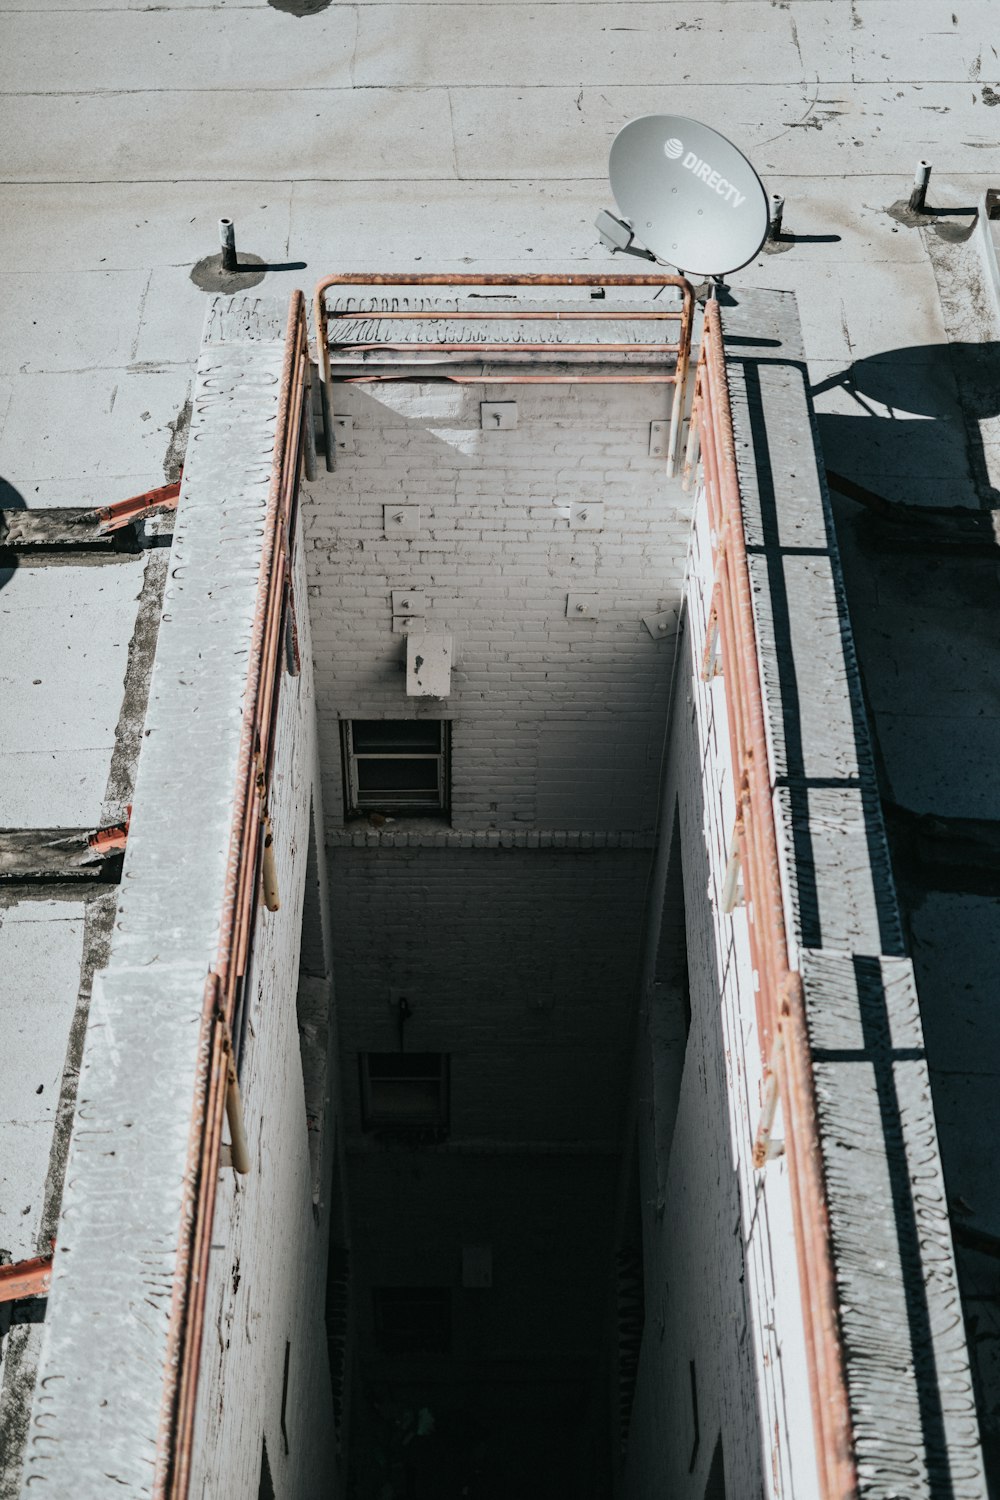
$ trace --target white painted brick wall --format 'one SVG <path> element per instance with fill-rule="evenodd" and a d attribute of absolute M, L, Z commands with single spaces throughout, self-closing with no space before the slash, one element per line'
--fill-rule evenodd
<path fill-rule="evenodd" d="M 336 1500 L 338 1490 L 324 1312 L 330 1215 L 328 1161 L 324 1174 L 327 1187 L 318 1222 L 315 1216 L 296 1005 L 310 811 L 316 764 L 315 711 L 311 685 L 309 623 L 301 608 L 298 621 L 302 671 L 298 678 L 282 674 L 271 806 L 282 908 L 275 914 L 259 907 L 249 988 L 252 1001 L 240 1081 L 253 1169 L 242 1179 L 227 1168 L 220 1172 L 207 1296 L 191 1492 L 192 1500 L 243 1500 L 258 1493 L 263 1433 L 277 1500 Z M 280 1424 L 286 1341 L 291 1345 L 286 1417 L 287 1451 Z M 301 544 L 297 550 L 295 587 L 298 599 L 304 598 Z"/>
<path fill-rule="evenodd" d="M 657 386 L 335 386 L 335 408 L 354 417 L 353 450 L 339 455 L 337 472 L 311 487 L 305 506 L 325 803 L 331 832 L 343 820 L 338 718 L 440 716 L 453 719 L 452 823 L 455 828 L 538 826 L 574 830 L 647 830 L 652 827 L 670 667 L 670 644 L 652 641 L 639 617 L 678 603 L 689 525 L 690 500 L 648 454 L 649 422 L 666 414 L 670 392 Z M 402 637 L 391 633 L 391 588 L 423 589 L 428 627 L 454 635 L 455 665 L 450 698 L 415 705 L 405 697 Z M 517 400 L 518 427 L 498 432 L 481 431 L 479 402 L 485 399 Z M 384 506 L 420 504 L 421 528 L 415 537 L 384 537 Z M 582 500 L 604 503 L 603 531 L 570 529 L 568 506 Z M 599 620 L 566 619 L 569 592 L 595 593 Z"/>
<path fill-rule="evenodd" d="M 712 579 L 706 510 L 699 496 L 687 601 L 686 631 L 672 734 L 667 807 L 677 798 L 684 872 L 692 1022 L 669 1161 L 659 1161 L 658 1198 L 668 1205 L 661 1218 L 646 1206 L 646 1324 L 630 1442 L 628 1500 L 650 1500 L 666 1492 L 680 1500 L 701 1500 L 717 1434 L 723 1433 L 728 1500 L 795 1500 L 818 1493 L 787 1167 L 783 1157 L 754 1172 L 750 1154 L 760 1111 L 762 1072 L 745 909 L 724 915 L 721 900 L 735 811 L 723 678 L 702 684 L 700 673 Z M 696 1363 L 701 1444 L 689 1473 L 694 1435 L 689 1361 Z M 646 1118 L 644 1128 L 656 1135 L 656 1123 Z M 781 1138 L 780 1110 L 773 1134 Z"/>

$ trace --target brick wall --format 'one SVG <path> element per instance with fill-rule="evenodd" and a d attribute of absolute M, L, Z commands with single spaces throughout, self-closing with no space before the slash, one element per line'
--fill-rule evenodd
<path fill-rule="evenodd" d="M 642 905 L 650 858 L 647 851 L 338 849 L 331 862 L 331 893 L 347 1131 L 356 1136 L 359 1126 L 357 1053 L 393 1050 L 398 1046 L 398 1013 L 389 1002 L 393 991 L 404 990 L 414 1014 L 406 1024 L 406 1050 L 452 1052 L 452 1136 L 539 1140 L 586 1140 L 616 1143 L 624 1105 L 625 1063 L 638 968 Z"/>
<path fill-rule="evenodd" d="M 675 815 L 679 834 L 672 857 L 682 861 L 691 1020 L 680 1081 L 676 1070 L 677 1002 L 667 986 L 654 987 L 640 1040 L 646 1319 L 626 1470 L 627 1500 L 648 1500 L 667 1492 L 681 1500 L 702 1500 L 718 1437 L 722 1439 L 729 1500 L 814 1494 L 817 1482 L 787 1168 L 783 1157 L 758 1174 L 751 1165 L 751 1146 L 760 1111 L 762 1075 L 745 907 L 725 915 L 721 898 L 735 813 L 723 676 L 704 684 L 699 678 L 713 575 L 705 507 L 698 506 L 665 796 L 664 836 L 669 842 Z M 670 953 L 661 953 L 661 971 L 669 967 Z"/>
<path fill-rule="evenodd" d="M 336 409 L 353 417 L 353 435 L 334 475 L 312 488 L 305 511 L 327 820 L 334 829 L 343 813 L 338 718 L 426 715 L 453 718 L 452 824 L 457 828 L 537 826 L 562 829 L 647 830 L 653 826 L 671 647 L 650 638 L 639 617 L 677 604 L 687 544 L 689 501 L 649 454 L 649 421 L 663 418 L 670 396 L 657 386 L 385 386 L 335 388 Z M 401 666 L 405 638 L 392 632 L 391 589 L 423 590 L 426 626 L 454 634 L 452 693 L 446 700 L 407 700 Z M 514 430 L 482 431 L 480 399 L 516 400 L 519 423 Z M 420 531 L 413 537 L 394 536 L 385 511 L 403 503 L 420 507 Z M 603 530 L 571 527 L 568 507 L 579 500 L 603 504 Z M 593 593 L 599 619 L 566 618 L 569 592 Z"/>
<path fill-rule="evenodd" d="M 339 1494 L 324 1311 L 331 1210 L 331 1131 L 325 1132 L 327 1154 L 316 1175 L 311 1163 L 296 1004 L 312 802 L 316 772 L 315 717 L 309 667 L 309 619 L 299 616 L 301 675 L 282 674 L 271 805 L 281 906 L 275 914 L 259 908 L 249 984 L 249 1024 L 241 1064 L 241 1088 L 253 1169 L 242 1179 L 226 1168 L 220 1173 L 207 1297 L 191 1500 L 257 1495 L 263 1437 L 277 1500 L 335 1496 Z M 320 964 L 324 945 L 310 932 L 309 962 Z M 288 1382 L 282 1423 L 286 1344 L 288 1348 Z M 323 1184 L 314 1213 L 314 1176 Z M 301 546 L 296 584 L 302 598 Z"/>

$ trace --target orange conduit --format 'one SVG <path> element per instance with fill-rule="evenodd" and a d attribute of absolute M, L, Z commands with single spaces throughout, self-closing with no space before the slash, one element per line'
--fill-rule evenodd
<path fill-rule="evenodd" d="M 55 1244 L 53 1240 L 53 1250 L 48 1254 L 12 1264 L 0 1265 L 0 1303 L 47 1295 L 50 1288 L 53 1256 Z"/>
<path fill-rule="evenodd" d="M 328 432 L 332 423 L 331 372 L 331 322 L 344 317 L 435 321 L 476 319 L 503 322 L 574 321 L 676 321 L 679 325 L 676 341 L 645 345 L 615 342 L 556 345 L 514 343 L 469 344 L 420 342 L 420 351 L 467 353 L 473 363 L 479 353 L 544 352 L 555 358 L 559 352 L 604 355 L 647 351 L 652 359 L 675 354 L 674 369 L 652 374 L 612 370 L 596 373 L 499 371 L 487 375 L 454 373 L 433 368 L 403 376 L 377 369 L 346 377 L 346 383 L 436 379 L 473 384 L 534 384 L 557 383 L 604 384 L 668 384 L 677 388 L 677 397 L 671 403 L 667 459 L 668 474 L 672 474 L 678 453 L 690 355 L 694 304 L 693 291 L 687 279 L 674 275 L 484 274 L 357 273 L 330 275 L 319 282 L 315 291 L 315 321 Z M 652 288 L 677 287 L 681 293 L 681 306 L 665 306 L 662 311 L 630 310 L 625 303 L 620 310 L 570 306 L 564 311 L 544 308 L 480 309 L 450 313 L 420 309 L 332 312 L 327 308 L 326 293 L 330 288 L 367 287 L 648 287 Z M 391 342 L 341 344 L 343 349 L 399 348 Z"/>

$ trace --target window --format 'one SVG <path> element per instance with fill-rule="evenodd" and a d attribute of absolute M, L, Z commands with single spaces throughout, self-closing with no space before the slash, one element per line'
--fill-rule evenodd
<path fill-rule="evenodd" d="M 376 1343 L 381 1352 L 392 1355 L 421 1354 L 448 1354 L 451 1348 L 451 1294 L 449 1288 L 374 1288 L 373 1293 Z"/>
<path fill-rule="evenodd" d="M 352 720 L 342 725 L 345 769 L 345 809 L 348 816 L 369 812 L 418 814 L 448 811 L 449 796 L 448 752 L 450 723 L 440 720 Z"/>
<path fill-rule="evenodd" d="M 367 1053 L 361 1055 L 362 1123 L 365 1130 L 379 1127 L 426 1128 L 442 1131 L 448 1124 L 448 1055 L 439 1053 Z"/>

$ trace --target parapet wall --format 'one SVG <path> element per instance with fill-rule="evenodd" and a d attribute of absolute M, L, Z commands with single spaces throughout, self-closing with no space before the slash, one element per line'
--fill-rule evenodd
<path fill-rule="evenodd" d="M 901 931 L 837 550 L 814 429 L 794 298 L 786 293 L 742 292 L 722 312 L 790 965 L 802 975 L 828 1222 L 805 1227 L 829 1237 L 858 1489 L 865 1497 L 984 1497 L 985 1481 L 916 990 Z M 630 1497 L 644 1496 L 650 1472 L 683 1500 L 703 1495 L 718 1433 L 725 1458 L 726 1494 L 811 1495 L 832 1494 L 822 1472 L 826 1456 L 815 1442 L 810 1380 L 787 1156 L 776 1154 L 758 1170 L 751 1152 L 762 1112 L 764 1077 L 750 946 L 748 893 L 728 912 L 736 801 L 725 696 L 738 689 L 723 652 L 721 675 L 702 680 L 717 546 L 698 496 L 662 836 L 668 838 L 676 804 L 686 885 L 692 1020 L 676 1119 L 659 1164 L 669 1227 L 646 1219 L 657 1271 L 646 1297 L 659 1300 L 659 1345 L 644 1347 L 630 1465 Z M 728 1334 L 736 1317 L 735 1345 L 697 1387 L 697 1374 L 714 1326 Z M 746 1468 L 746 1374 L 755 1397 L 761 1479 Z M 658 1452 L 650 1418 L 664 1409 L 674 1415 L 681 1441 Z M 726 1182 L 734 1184 L 735 1224 L 712 1207 Z M 728 1129 L 719 1118 L 720 1063 L 724 1072 Z M 654 991 L 646 1044 L 656 1058 Z M 698 1453 L 685 1444 L 693 1423 L 702 1427 Z M 779 1108 L 771 1138 L 779 1144 L 787 1126 Z M 697 899 L 707 865 L 708 905 Z"/>
<path fill-rule="evenodd" d="M 287 369 L 284 307 L 265 299 L 237 298 L 212 305 L 195 381 L 191 434 L 163 604 L 110 958 L 94 984 L 27 1452 L 24 1493 L 81 1497 L 166 1494 L 172 1382 L 195 1323 L 191 1301 L 177 1314 L 190 1248 L 190 1201 L 206 1180 L 194 1143 L 209 1129 L 200 1081 L 204 1075 L 206 988 L 219 969 L 220 930 L 233 876 L 231 860 L 245 718 L 252 710 L 249 671 L 260 608 L 262 557 Z M 252 1164 L 239 1184 L 225 1183 L 212 1225 L 206 1323 L 201 1350 L 201 1446 L 192 1463 L 200 1494 L 236 1500 L 259 1486 L 264 1439 L 276 1495 L 316 1493 L 317 1474 L 332 1472 L 333 1421 L 323 1344 L 326 1220 L 317 1225 L 295 1011 L 302 904 L 315 776 L 315 734 L 307 621 L 302 622 L 297 676 L 281 650 L 271 804 L 281 909 L 257 908 L 257 944 L 250 943 L 249 1014 L 242 1080 Z"/>

